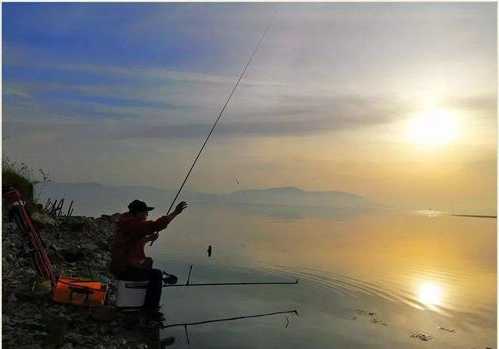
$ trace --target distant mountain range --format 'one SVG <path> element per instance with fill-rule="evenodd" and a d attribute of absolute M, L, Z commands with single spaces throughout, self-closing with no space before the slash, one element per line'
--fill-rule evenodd
<path fill-rule="evenodd" d="M 101 216 L 99 215 L 126 211 L 127 204 L 134 199 L 140 199 L 151 205 L 167 209 L 176 192 L 147 186 L 118 186 L 104 185 L 97 183 L 60 183 L 48 182 L 36 188 L 36 192 L 42 203 L 45 203 L 48 198 L 55 199 L 65 199 L 66 203 L 75 200 L 75 215 Z M 307 191 L 294 187 L 281 187 L 277 188 L 241 190 L 226 194 L 214 194 L 184 191 L 179 199 L 194 203 L 217 205 L 227 205 L 276 206 L 294 208 L 311 208 L 315 207 L 341 209 L 351 209 L 372 207 L 373 203 L 361 196 L 351 193 L 336 191 Z"/>
<path fill-rule="evenodd" d="M 327 207 L 348 208 L 352 207 L 363 206 L 367 204 L 367 200 L 361 196 L 351 193 L 335 191 L 307 191 L 294 187 L 278 187 L 280 188 L 259 189 L 255 189 L 238 191 L 225 195 L 224 199 L 230 202 L 241 203 L 264 205 L 275 205 L 295 207 Z"/>

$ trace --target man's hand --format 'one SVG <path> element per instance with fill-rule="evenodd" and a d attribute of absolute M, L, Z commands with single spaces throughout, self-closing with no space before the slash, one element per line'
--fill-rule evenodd
<path fill-rule="evenodd" d="M 152 245 L 159 237 L 159 232 L 155 232 L 155 233 L 149 235 L 143 240 L 146 242 L 150 242 L 150 245 L 148 246 L 152 246 Z"/>
<path fill-rule="evenodd" d="M 150 241 L 156 241 L 159 237 L 159 232 L 154 232 L 156 233 L 152 234 L 152 240 Z"/>
<path fill-rule="evenodd" d="M 158 239 L 159 235 L 159 232 L 155 232 L 155 233 L 148 235 L 144 238 L 144 241 L 147 242 L 151 241 L 152 242 Z"/>
<path fill-rule="evenodd" d="M 187 209 L 187 203 L 184 201 L 183 201 L 179 203 L 176 207 L 174 211 L 174 214 L 177 215 L 181 213 L 186 207 Z"/>

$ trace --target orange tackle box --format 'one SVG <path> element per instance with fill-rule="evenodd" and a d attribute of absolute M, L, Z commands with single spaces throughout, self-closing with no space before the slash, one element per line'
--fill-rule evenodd
<path fill-rule="evenodd" d="M 68 303 L 77 305 L 94 306 L 103 305 L 105 301 L 108 288 L 108 285 L 97 281 L 85 279 L 69 277 L 60 277 L 57 281 L 56 286 L 53 290 L 53 301 L 60 303 Z"/>

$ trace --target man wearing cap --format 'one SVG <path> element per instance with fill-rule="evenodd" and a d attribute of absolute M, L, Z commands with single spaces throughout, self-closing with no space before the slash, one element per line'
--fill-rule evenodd
<path fill-rule="evenodd" d="M 152 268 L 152 259 L 145 256 L 144 249 L 146 242 L 157 239 L 159 232 L 167 227 L 169 223 L 188 206 L 184 201 L 178 204 L 173 212 L 167 215 L 161 217 L 154 221 L 147 221 L 148 212 L 154 209 L 152 207 L 148 207 L 145 202 L 138 200 L 134 200 L 128 206 L 129 212 L 122 214 L 118 220 L 114 236 L 112 248 L 112 258 L 110 268 L 111 272 L 119 279 L 136 281 L 149 280 L 144 306 L 147 311 L 154 312 L 158 310 L 161 297 L 162 285 L 162 274 L 161 270 Z"/>

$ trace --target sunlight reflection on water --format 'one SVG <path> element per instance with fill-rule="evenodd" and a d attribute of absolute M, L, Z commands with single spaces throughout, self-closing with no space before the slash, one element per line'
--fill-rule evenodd
<path fill-rule="evenodd" d="M 417 292 L 419 301 L 429 306 L 440 305 L 442 304 L 443 296 L 443 291 L 441 286 L 433 282 L 429 281 L 423 281 L 419 287 Z"/>

